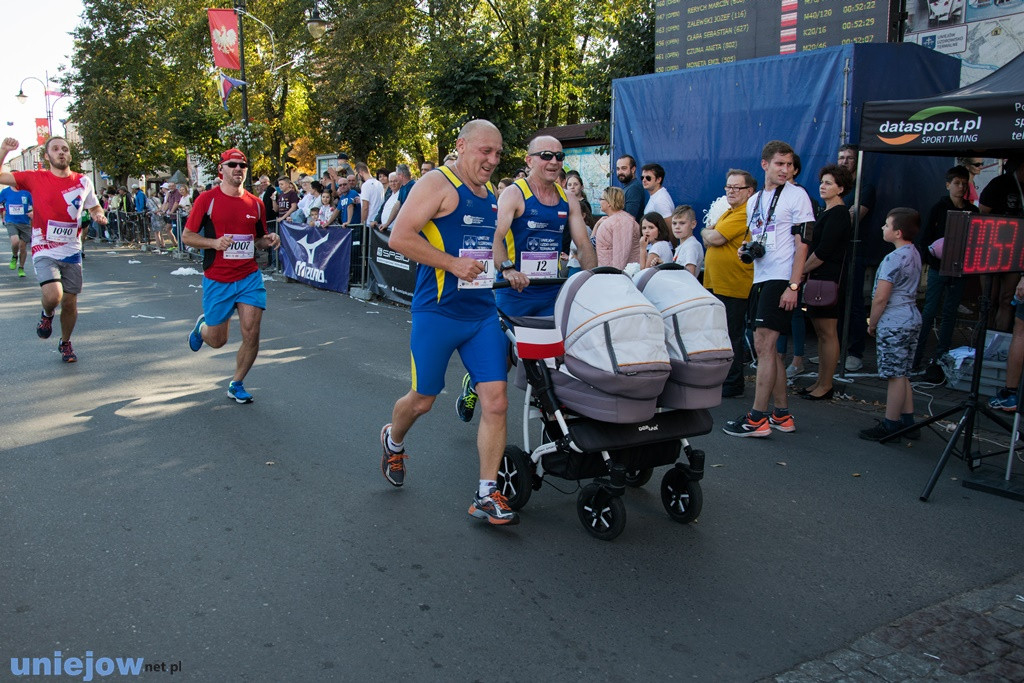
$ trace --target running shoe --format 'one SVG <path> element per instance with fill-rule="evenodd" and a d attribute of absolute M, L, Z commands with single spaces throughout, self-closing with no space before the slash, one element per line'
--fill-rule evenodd
<path fill-rule="evenodd" d="M 792 379 L 799 375 L 804 373 L 804 368 L 795 366 L 791 364 L 786 367 L 786 375 L 788 379 Z"/>
<path fill-rule="evenodd" d="M 796 431 L 795 422 L 792 415 L 788 414 L 784 416 L 778 416 L 773 412 L 769 415 L 768 422 L 771 429 L 789 433 Z"/>
<path fill-rule="evenodd" d="M 188 342 L 190 349 L 194 352 L 198 352 L 204 343 L 201 333 L 201 327 L 205 321 L 205 315 L 201 314 L 197 319 L 193 328 L 188 337 Z"/>
<path fill-rule="evenodd" d="M 21 278 L 26 277 L 26 273 L 24 269 L 19 267 L 18 272 L 18 277 Z"/>
<path fill-rule="evenodd" d="M 990 398 L 988 404 L 990 408 L 1001 410 L 1008 412 L 1015 412 L 1017 408 L 1017 392 L 1016 388 L 1011 390 L 1006 388 L 1001 388 L 994 397 Z"/>
<path fill-rule="evenodd" d="M 10 263 L 10 270 L 15 270 L 17 266 L 17 260 L 18 260 L 16 256 L 12 256 Z"/>
<path fill-rule="evenodd" d="M 753 420 L 748 413 L 734 420 L 728 421 L 723 428 L 723 432 L 729 435 L 739 437 L 766 437 L 770 435 L 771 431 L 768 418 L 763 418 L 757 421 Z"/>
<path fill-rule="evenodd" d="M 72 347 L 70 340 L 66 341 L 60 341 L 58 344 L 58 349 L 62 356 L 62 361 L 66 363 L 73 363 L 77 361 L 77 356 Z"/>
<path fill-rule="evenodd" d="M 493 487 L 487 496 L 476 495 L 473 502 L 467 512 L 476 519 L 484 519 L 493 525 L 516 525 L 520 521 L 517 513 L 510 508 L 505 497 Z"/>
<path fill-rule="evenodd" d="M 246 391 L 241 381 L 231 381 L 227 391 L 227 395 L 238 403 L 243 404 L 253 403 L 254 398 L 250 393 Z"/>
<path fill-rule="evenodd" d="M 383 449 L 383 453 L 381 461 L 381 468 L 384 476 L 393 486 L 400 487 L 404 484 L 404 478 L 406 473 L 405 460 L 408 457 L 404 450 L 398 452 L 394 452 L 388 447 L 387 440 L 391 425 L 390 422 L 381 428 L 381 442 Z"/>
<path fill-rule="evenodd" d="M 864 366 L 862 359 L 856 356 L 850 355 L 846 358 L 845 369 L 850 372 L 856 372 L 862 370 Z"/>
<path fill-rule="evenodd" d="M 470 376 L 467 372 L 462 380 L 462 394 L 457 398 L 456 407 L 458 416 L 462 421 L 467 423 L 471 421 L 473 417 L 478 396 L 474 390 Z"/>
<path fill-rule="evenodd" d="M 46 339 L 50 337 L 52 332 L 52 328 L 53 316 L 46 316 L 44 312 L 43 312 L 36 328 L 37 335 L 42 339 Z"/>

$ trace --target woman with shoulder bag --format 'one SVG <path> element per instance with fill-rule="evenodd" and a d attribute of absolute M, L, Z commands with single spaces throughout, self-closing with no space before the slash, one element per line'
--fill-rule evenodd
<path fill-rule="evenodd" d="M 818 377 L 815 383 L 797 392 L 804 398 L 810 400 L 830 400 L 834 394 L 833 379 L 839 356 L 837 325 L 842 308 L 844 287 L 842 282 L 847 258 L 847 249 L 852 237 L 852 225 L 849 210 L 843 202 L 842 195 L 853 186 L 853 176 L 847 168 L 833 164 L 821 168 L 819 192 L 825 203 L 825 209 L 816 220 L 808 257 L 804 266 L 805 284 L 803 297 L 818 340 L 819 362 Z"/>

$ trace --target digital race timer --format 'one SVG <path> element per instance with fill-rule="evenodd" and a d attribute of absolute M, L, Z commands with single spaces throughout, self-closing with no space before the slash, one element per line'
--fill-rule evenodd
<path fill-rule="evenodd" d="M 1024 218 L 998 215 L 950 211 L 947 215 L 947 220 L 943 247 L 940 274 L 954 276 L 1024 272 Z"/>

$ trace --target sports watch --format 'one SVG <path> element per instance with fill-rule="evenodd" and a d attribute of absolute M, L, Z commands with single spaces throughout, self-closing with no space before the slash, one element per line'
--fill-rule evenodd
<path fill-rule="evenodd" d="M 510 260 L 504 260 L 500 265 L 498 269 L 499 273 L 504 273 L 506 270 L 514 268 L 515 266 L 514 262 Z"/>

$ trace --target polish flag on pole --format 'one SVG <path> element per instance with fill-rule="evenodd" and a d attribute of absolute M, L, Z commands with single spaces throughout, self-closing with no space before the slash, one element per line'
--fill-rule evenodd
<path fill-rule="evenodd" d="M 518 358 L 540 360 L 562 356 L 565 352 L 563 339 L 560 331 L 556 329 L 541 329 L 522 327 L 515 327 L 514 332 L 516 339 L 516 347 Z"/>
<path fill-rule="evenodd" d="M 240 66 L 238 17 L 233 9 L 208 9 L 208 15 L 211 40 L 215 65 L 222 68 L 240 70 Z"/>
<path fill-rule="evenodd" d="M 798 0 L 782 0 L 781 5 L 781 11 L 783 12 L 796 11 L 798 8 Z"/>

